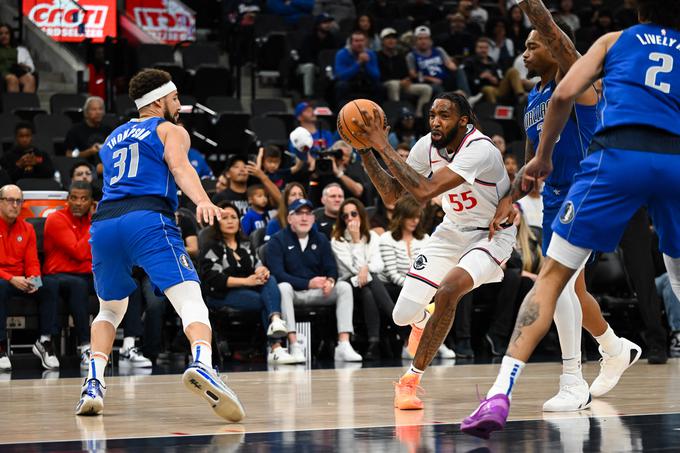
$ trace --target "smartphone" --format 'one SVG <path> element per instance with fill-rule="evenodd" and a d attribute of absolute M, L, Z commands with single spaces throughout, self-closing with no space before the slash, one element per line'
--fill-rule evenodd
<path fill-rule="evenodd" d="M 354 287 L 358 287 L 358 275 L 356 275 L 350 278 L 350 282 Z M 367 277 L 367 283 L 371 282 L 372 281 L 372 277 L 370 273 L 369 273 Z"/>
<path fill-rule="evenodd" d="M 42 280 L 40 276 L 29 277 L 29 281 L 34 288 L 37 289 L 38 289 L 43 286 Z"/>

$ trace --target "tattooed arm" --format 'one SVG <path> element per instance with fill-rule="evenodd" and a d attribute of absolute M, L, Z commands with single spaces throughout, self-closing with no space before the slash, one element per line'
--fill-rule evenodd
<path fill-rule="evenodd" d="M 404 188 L 399 181 L 386 172 L 380 164 L 372 151 L 370 149 L 366 150 L 360 150 L 359 153 L 361 155 L 363 166 L 377 191 L 385 204 L 395 204 L 397 200 L 401 197 L 404 192 Z"/>

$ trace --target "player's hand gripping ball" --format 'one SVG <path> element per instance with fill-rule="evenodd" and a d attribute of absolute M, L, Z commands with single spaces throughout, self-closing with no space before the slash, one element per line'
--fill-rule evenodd
<path fill-rule="evenodd" d="M 378 113 L 379 121 L 378 127 L 382 132 L 386 131 L 387 125 L 384 112 L 380 106 L 372 101 L 367 99 L 358 99 L 348 102 L 340 111 L 337 118 L 337 129 L 339 134 L 342 139 L 356 149 L 366 149 L 374 147 L 375 143 L 371 139 L 370 129 L 368 126 L 373 126 L 376 111 Z"/>

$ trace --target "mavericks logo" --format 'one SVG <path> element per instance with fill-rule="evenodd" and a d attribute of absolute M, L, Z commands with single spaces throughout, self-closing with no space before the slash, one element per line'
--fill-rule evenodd
<path fill-rule="evenodd" d="M 413 268 L 417 270 L 421 270 L 425 268 L 427 264 L 427 259 L 424 255 L 420 254 L 422 255 L 418 255 L 414 261 L 413 266 Z"/>
<path fill-rule="evenodd" d="M 575 209 L 572 201 L 567 201 L 562 208 L 562 212 L 559 218 L 561 223 L 566 224 L 570 223 L 574 218 Z"/>
<path fill-rule="evenodd" d="M 179 260 L 182 265 L 183 266 L 189 270 L 192 270 L 192 266 L 191 262 L 187 256 L 186 254 L 181 254 L 179 258 Z"/>

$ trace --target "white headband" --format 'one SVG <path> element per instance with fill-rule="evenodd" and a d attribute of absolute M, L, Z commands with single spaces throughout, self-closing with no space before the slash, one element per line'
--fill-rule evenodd
<path fill-rule="evenodd" d="M 177 89 L 174 83 L 171 81 L 147 93 L 143 96 L 135 100 L 136 107 L 139 109 L 154 102 L 155 101 L 164 97 Z"/>

